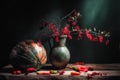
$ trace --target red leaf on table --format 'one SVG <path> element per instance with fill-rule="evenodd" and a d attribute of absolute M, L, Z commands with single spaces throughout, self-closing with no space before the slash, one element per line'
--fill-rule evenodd
<path fill-rule="evenodd" d="M 88 67 L 84 66 L 78 66 L 78 70 L 83 72 L 87 72 L 88 71 Z"/>
<path fill-rule="evenodd" d="M 50 72 L 46 72 L 42 71 L 44 72 L 37 72 L 37 74 L 42 75 L 50 75 Z"/>
<path fill-rule="evenodd" d="M 88 71 L 88 67 L 84 66 L 83 66 L 79 65 L 81 66 L 73 67 L 73 70 L 80 72 L 87 72 Z"/>
<path fill-rule="evenodd" d="M 71 72 L 71 75 L 80 75 L 80 72 Z"/>
<path fill-rule="evenodd" d="M 64 70 L 60 70 L 59 73 L 59 75 L 63 75 L 64 74 Z"/>

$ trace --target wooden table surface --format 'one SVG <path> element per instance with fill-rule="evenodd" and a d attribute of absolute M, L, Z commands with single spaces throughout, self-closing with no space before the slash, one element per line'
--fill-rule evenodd
<path fill-rule="evenodd" d="M 0 69 L 0 80 L 88 80 L 88 77 L 86 75 L 93 72 L 99 72 L 103 74 L 102 76 L 95 76 L 89 79 L 92 80 L 120 80 L 120 64 L 85 64 L 84 66 L 92 67 L 93 69 L 93 71 L 83 72 L 79 75 L 76 76 L 70 75 L 70 72 L 74 70 L 68 69 L 67 68 L 67 67 L 71 66 L 75 66 L 77 65 L 68 64 L 66 68 L 65 70 L 65 74 L 63 75 L 56 75 L 58 74 L 54 75 L 39 75 L 35 73 L 31 73 L 27 75 L 22 74 L 18 75 L 15 75 L 11 73 L 13 69 L 14 68 L 10 65 L 8 65 Z M 53 69 L 51 65 L 52 64 L 47 64 L 43 66 L 40 71 L 48 71 Z"/>

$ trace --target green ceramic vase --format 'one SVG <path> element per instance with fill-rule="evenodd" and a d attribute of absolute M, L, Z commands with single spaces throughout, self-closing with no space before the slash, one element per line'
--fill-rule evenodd
<path fill-rule="evenodd" d="M 63 35 L 59 37 L 59 42 L 56 43 L 55 41 L 55 44 L 51 51 L 50 56 L 50 61 L 53 66 L 58 69 L 60 69 L 65 68 L 68 63 L 70 60 L 70 53 L 67 47 L 66 46 L 66 41 L 67 35 Z"/>

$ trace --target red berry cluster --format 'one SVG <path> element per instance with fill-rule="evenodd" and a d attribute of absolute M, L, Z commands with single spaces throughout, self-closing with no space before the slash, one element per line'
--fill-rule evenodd
<path fill-rule="evenodd" d="M 56 25 L 57 24 L 51 23 L 49 23 L 48 26 L 49 30 L 52 32 L 52 36 L 51 37 L 55 39 L 56 42 L 59 42 L 59 36 L 60 34 Z"/>
<path fill-rule="evenodd" d="M 79 25 L 77 25 L 77 19 L 79 18 L 80 14 L 80 13 L 75 11 L 71 14 L 72 15 L 68 17 L 67 22 L 72 28 L 72 31 L 77 31 L 78 33 L 78 40 L 82 39 L 82 32 Z"/>

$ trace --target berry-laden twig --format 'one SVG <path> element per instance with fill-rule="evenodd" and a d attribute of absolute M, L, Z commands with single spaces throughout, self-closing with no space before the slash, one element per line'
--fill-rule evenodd
<path fill-rule="evenodd" d="M 110 41 L 109 42 L 110 33 L 111 32 L 109 32 L 98 30 L 94 27 L 92 30 L 91 28 L 87 29 L 88 28 L 83 29 L 77 24 L 78 22 L 79 17 L 81 16 L 80 13 L 75 10 L 72 11 L 62 18 L 61 21 L 64 20 L 64 19 L 66 20 L 66 24 L 62 26 L 57 26 L 57 24 L 49 21 L 44 20 L 43 22 L 44 22 L 43 26 L 47 26 L 48 28 L 52 33 L 51 38 L 52 38 L 57 42 L 59 42 L 59 36 L 63 35 L 67 35 L 68 39 L 71 39 L 69 40 L 73 39 L 74 34 L 75 35 L 78 35 L 78 40 L 82 40 L 83 37 L 81 37 L 85 35 L 87 39 L 91 40 L 90 41 L 102 43 L 105 42 L 106 45 L 108 45 Z M 59 23 L 62 24 L 61 22 Z"/>

